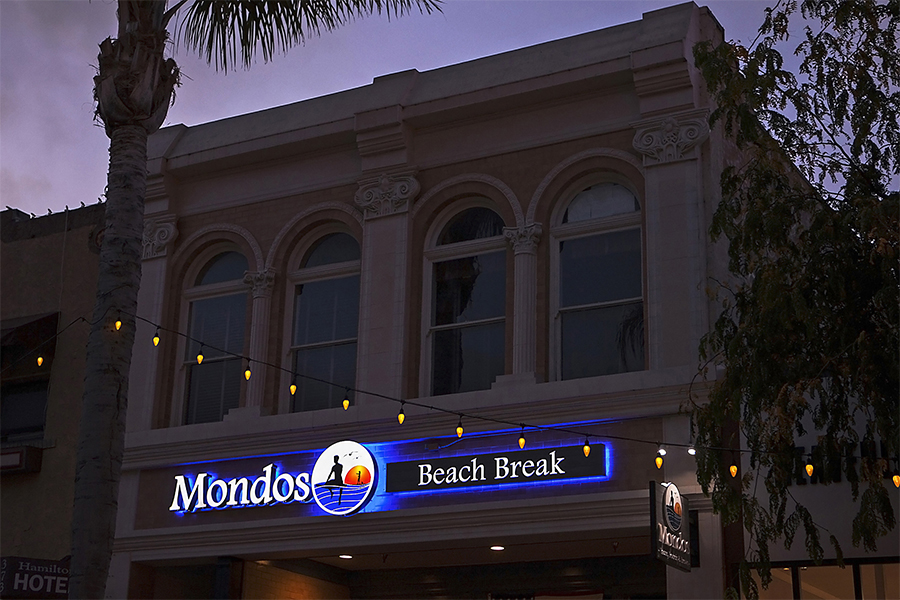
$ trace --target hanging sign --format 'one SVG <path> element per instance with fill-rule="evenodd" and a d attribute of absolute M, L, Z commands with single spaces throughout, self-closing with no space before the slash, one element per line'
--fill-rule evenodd
<path fill-rule="evenodd" d="M 585 477 L 602 477 L 606 475 L 605 449 L 602 444 L 592 445 L 596 458 L 585 457 L 581 446 L 575 446 L 463 456 L 391 463 L 386 468 L 386 492 L 435 490 L 473 486 L 520 484 L 530 482 Z"/>
<path fill-rule="evenodd" d="M 651 480 L 650 485 L 651 534 L 652 551 L 655 557 L 668 565 L 687 572 L 691 571 L 691 551 L 688 500 L 681 495 L 675 484 L 671 483 L 663 485 Z"/>

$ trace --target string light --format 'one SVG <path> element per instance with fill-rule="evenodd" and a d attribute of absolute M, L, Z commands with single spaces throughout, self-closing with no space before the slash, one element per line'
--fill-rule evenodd
<path fill-rule="evenodd" d="M 249 380 L 250 379 L 252 374 L 250 369 L 249 360 L 247 362 L 247 367 L 244 373 L 245 380 Z"/>
<path fill-rule="evenodd" d="M 526 443 L 526 441 L 524 431 L 524 425 L 522 425 L 522 427 L 520 435 L 518 439 L 518 444 L 521 450 L 522 449 L 523 449 Z"/>
<path fill-rule="evenodd" d="M 463 432 L 462 421 L 464 414 L 434 406 L 413 402 L 414 405 L 446 413 L 455 413 L 459 415 L 457 430 L 457 436 L 461 438 Z M 750 451 L 732 448 L 732 463 L 728 469 L 732 477 L 736 477 L 739 470 L 737 462 L 737 453 Z M 363 392 L 401 403 L 398 422 L 402 424 L 405 419 L 404 409 L 405 401 L 372 392 Z M 176 330 L 176 334 L 201 345 L 197 356 L 197 363 L 202 365 L 204 343 Z M 137 315 L 133 315 L 137 319 L 156 327 L 156 333 L 152 339 L 154 346 L 158 346 L 161 329 L 159 325 Z M 654 443 L 647 440 L 622 436 L 607 435 L 610 439 L 641 443 Z M 77 322 L 91 323 L 81 315 L 50 338 L 55 339 Z M 661 469 L 666 451 L 658 442 L 658 454 L 655 460 L 657 467 Z M 499 419 L 478 416 L 466 415 L 478 419 L 503 424 L 512 425 L 512 423 Z M 685 447 L 689 455 L 696 456 L 697 450 L 692 441 L 688 445 L 673 444 L 677 446 Z M 549 430 L 581 435 L 579 432 L 561 427 L 545 427 Z M 291 396 L 295 395 L 297 388 L 296 381 L 297 373 L 293 373 L 293 378 L 290 387 Z M 306 375 L 299 376 L 333 386 L 333 382 Z M 583 448 L 584 455 L 589 457 L 590 449 L 589 439 L 586 435 Z M 900 472 L 895 471 L 891 481 L 900 489 Z M 814 470 L 810 453 L 806 466 L 807 473 L 811 476 Z M 348 386 L 342 403 L 345 410 L 349 408 L 349 390 Z M 522 432 L 519 441 L 520 447 L 524 447 L 524 424 L 519 424 Z M 701 449 L 719 451 L 727 451 L 727 449 L 713 446 L 705 446 Z M 115 330 L 121 330 L 121 313 L 115 322 Z M 37 356 L 36 360 L 38 367 L 42 366 L 44 360 L 42 356 Z M 245 376 L 248 380 L 250 376 L 249 362 L 246 358 L 248 367 L 245 372 Z M 281 366 L 263 363 L 283 371 L 288 371 Z M 223 350 L 223 352 L 237 358 L 241 356 Z M 762 451 L 769 454 L 777 454 L 772 451 Z M 38 345 L 35 350 L 43 345 L 46 341 Z"/>

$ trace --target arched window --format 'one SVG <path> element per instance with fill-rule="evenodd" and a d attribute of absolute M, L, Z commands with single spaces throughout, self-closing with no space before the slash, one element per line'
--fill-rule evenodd
<path fill-rule="evenodd" d="M 291 274 L 291 281 L 296 284 L 294 298 L 294 317 L 291 347 L 294 372 L 339 384 L 348 388 L 355 387 L 359 305 L 360 271 L 360 246 L 353 237 L 345 233 L 331 233 L 317 241 L 307 252 L 300 265 L 300 269 Z M 346 389 L 302 377 L 298 377 L 294 380 L 298 388 L 292 399 L 292 411 L 309 411 L 341 406 Z M 353 391 L 348 396 L 353 403 Z"/>
<path fill-rule="evenodd" d="M 241 360 L 233 355 L 243 355 L 248 293 L 242 279 L 249 266 L 244 255 L 235 251 L 227 251 L 214 256 L 201 270 L 186 295 L 191 299 L 189 311 L 189 337 L 185 361 L 187 369 L 187 396 L 185 418 L 187 424 L 220 421 L 230 409 L 239 407 L 242 374 Z M 202 349 L 203 362 L 198 364 L 196 358 Z"/>
<path fill-rule="evenodd" d="M 555 369 L 557 379 L 571 379 L 640 370 L 644 370 L 644 314 L 640 207 L 633 193 L 623 186 L 615 183 L 602 183 L 585 188 L 572 198 L 552 232 L 557 267 L 558 285 L 555 296 L 555 338 L 557 347 Z"/>
<path fill-rule="evenodd" d="M 430 316 L 427 333 L 430 344 L 430 394 L 437 395 L 488 389 L 496 377 L 504 373 L 505 345 L 506 258 L 502 218 L 489 208 L 474 207 L 457 214 L 442 229 L 435 245 L 425 253 L 432 267 Z"/>

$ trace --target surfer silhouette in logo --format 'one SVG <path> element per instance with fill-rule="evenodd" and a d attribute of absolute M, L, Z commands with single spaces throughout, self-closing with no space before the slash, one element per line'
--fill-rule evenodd
<path fill-rule="evenodd" d="M 345 485 L 343 479 L 343 467 L 339 461 L 339 455 L 334 455 L 334 464 L 327 479 L 323 484 L 324 486 L 328 486 L 329 492 L 329 498 L 333 497 L 334 488 L 337 487 L 339 491 L 339 504 L 341 503 L 343 487 Z"/>

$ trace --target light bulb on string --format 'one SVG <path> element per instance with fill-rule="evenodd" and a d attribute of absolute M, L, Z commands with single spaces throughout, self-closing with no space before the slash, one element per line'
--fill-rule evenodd
<path fill-rule="evenodd" d="M 893 482 L 895 486 L 896 487 L 900 488 L 900 474 L 895 473 L 892 478 Z"/>
<path fill-rule="evenodd" d="M 116 320 L 114 324 L 115 330 L 118 331 L 121 329 L 122 323 L 120 315 Z"/>
<path fill-rule="evenodd" d="M 155 347 L 159 345 L 160 339 L 160 331 L 158 327 L 152 339 L 153 344 Z"/>
<path fill-rule="evenodd" d="M 694 456 L 695 456 L 697 452 L 694 446 L 692 445 L 688 447 L 687 452 L 689 455 Z"/>
<path fill-rule="evenodd" d="M 200 349 L 196 357 L 198 365 L 203 363 L 202 362 L 204 357 L 203 354 L 203 344 L 200 344 Z"/>
<path fill-rule="evenodd" d="M 656 468 L 661 469 L 663 462 L 663 458 L 667 451 L 658 444 L 657 456 L 655 459 Z"/>
<path fill-rule="evenodd" d="M 589 455 L 591 450 L 589 442 L 589 439 L 586 437 L 584 441 L 583 450 L 584 456 L 587 458 Z"/>
<path fill-rule="evenodd" d="M 404 407 L 405 403 L 401 401 L 401 407 L 399 412 L 397 416 L 398 422 L 401 426 L 404 423 L 405 419 Z"/>
<path fill-rule="evenodd" d="M 456 431 L 458 438 L 460 438 L 463 434 L 463 428 L 461 419 L 461 415 L 460 415 L 457 426 Z"/>
<path fill-rule="evenodd" d="M 37 359 L 37 364 L 39 367 L 42 366 L 44 360 L 42 356 L 38 356 Z"/>
<path fill-rule="evenodd" d="M 292 379 L 292 382 L 289 388 L 291 396 L 295 395 L 297 389 L 296 380 L 296 375 L 294 375 Z"/>
<path fill-rule="evenodd" d="M 526 443 L 526 441 L 524 431 L 524 425 L 520 426 L 522 427 L 520 435 L 518 439 L 518 444 L 521 450 L 522 449 L 523 449 Z"/>
<path fill-rule="evenodd" d="M 736 477 L 737 473 L 738 473 L 738 469 L 736 457 L 734 451 L 732 451 L 732 463 L 729 468 L 729 472 L 733 478 Z"/>
<path fill-rule="evenodd" d="M 350 404 L 349 395 L 349 389 L 345 390 L 345 395 L 342 404 L 344 411 L 348 410 Z"/>
<path fill-rule="evenodd" d="M 657 469 L 661 469 L 661 468 L 663 464 L 663 460 L 662 456 L 657 455 L 656 459 L 655 457 L 655 462 Z"/>
<path fill-rule="evenodd" d="M 814 470 L 814 466 L 812 463 L 812 457 L 811 455 L 812 454 L 808 455 L 808 459 L 806 464 L 805 467 L 806 472 L 809 477 L 812 477 Z"/>
<path fill-rule="evenodd" d="M 250 381 L 248 380 L 250 379 L 252 374 L 251 371 L 250 366 L 250 362 L 248 359 L 247 363 L 247 367 L 244 372 L 245 381 L 246 380 Z"/>

